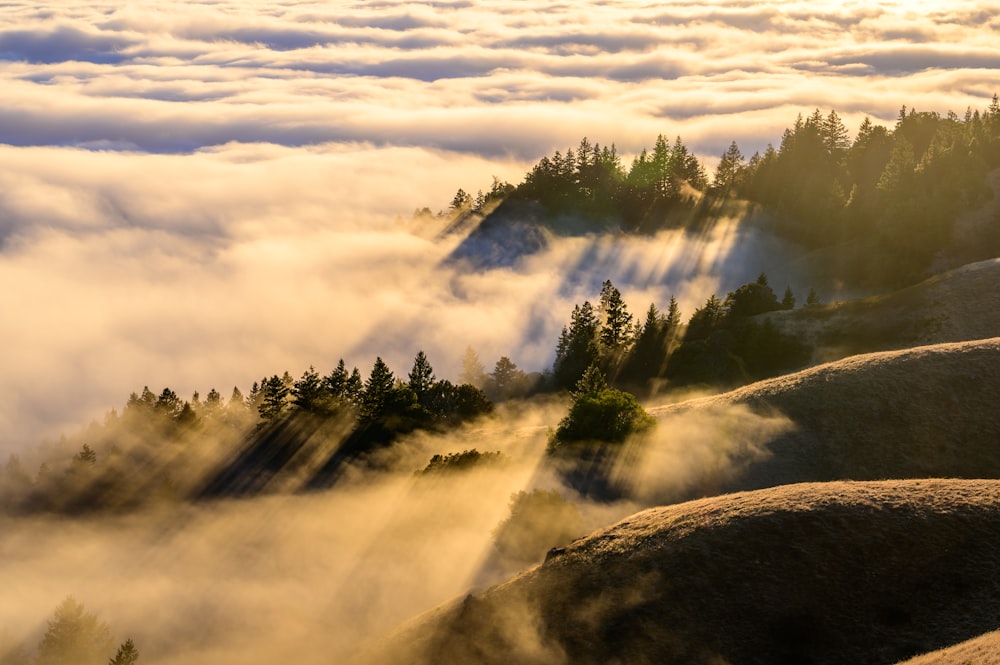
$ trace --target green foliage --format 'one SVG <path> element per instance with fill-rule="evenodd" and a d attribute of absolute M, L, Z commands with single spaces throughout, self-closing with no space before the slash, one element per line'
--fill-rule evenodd
<path fill-rule="evenodd" d="M 600 311 L 605 318 L 599 334 L 601 343 L 608 349 L 621 349 L 632 339 L 633 325 L 633 318 L 622 298 L 620 291 L 614 286 L 610 280 L 606 280 L 603 284 L 600 296 Z"/>
<path fill-rule="evenodd" d="M 568 389 L 575 385 L 586 369 L 598 360 L 598 335 L 600 324 L 593 306 L 587 301 L 580 305 L 575 305 L 571 317 L 570 326 L 562 331 L 557 346 L 553 370 L 553 377 L 556 387 Z"/>
<path fill-rule="evenodd" d="M 261 418 L 266 421 L 271 420 L 280 415 L 287 405 L 290 392 L 290 387 L 284 379 L 275 374 L 271 377 L 263 380 L 260 389 L 257 409 Z"/>
<path fill-rule="evenodd" d="M 646 430 L 653 425 L 654 421 L 631 394 L 620 390 L 608 388 L 603 376 L 596 367 L 592 366 L 584 374 L 577 386 L 569 413 L 559 424 L 553 435 L 551 446 L 552 450 L 564 444 L 580 441 L 597 441 L 611 443 L 621 443 L 630 435 Z"/>
<path fill-rule="evenodd" d="M 418 399 L 422 398 L 430 389 L 433 385 L 435 380 L 433 370 L 424 352 L 420 350 L 415 358 L 413 366 L 408 376 L 410 389 L 417 395 Z"/>
<path fill-rule="evenodd" d="M 486 395 L 493 401 L 501 401 L 524 396 L 528 393 L 531 387 L 524 372 L 519 369 L 507 356 L 502 356 L 496 363 L 492 372 L 486 377 L 483 389 Z"/>
<path fill-rule="evenodd" d="M 455 453 L 450 453 L 442 456 L 437 454 L 432 457 L 427 465 L 418 475 L 424 475 L 462 471 L 478 466 L 491 466 L 507 462 L 507 457 L 498 451 L 481 453 L 475 449 Z"/>
<path fill-rule="evenodd" d="M 757 282 L 745 284 L 728 294 L 723 306 L 726 311 L 726 316 L 733 317 L 747 317 L 782 309 L 782 307 L 773 291 L 767 283 L 766 277 L 763 273 Z"/>
<path fill-rule="evenodd" d="M 92 613 L 86 611 L 83 606 L 70 595 L 56 608 L 53 619 L 48 621 L 48 627 L 38 646 L 36 661 L 36 665 L 102 665 L 114 646 L 108 625 L 100 620 Z"/>
<path fill-rule="evenodd" d="M 540 560 L 548 550 L 581 535 L 583 524 L 577 507 L 565 499 L 555 490 L 536 489 L 531 492 L 519 491 L 511 496 L 509 517 L 499 523 L 493 531 L 495 547 L 501 555 L 519 562 L 531 562 Z"/>
<path fill-rule="evenodd" d="M 393 387 L 396 378 L 381 357 L 377 357 L 360 397 L 360 415 L 363 420 L 373 420 L 381 416 L 384 411 L 389 394 Z"/>

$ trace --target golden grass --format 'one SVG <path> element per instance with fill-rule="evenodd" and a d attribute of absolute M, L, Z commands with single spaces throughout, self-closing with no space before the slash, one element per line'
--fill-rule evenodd
<path fill-rule="evenodd" d="M 428 614 L 390 641 L 368 662 L 549 664 L 562 663 L 808 664 L 889 663 L 957 643 L 995 629 L 1000 606 L 1000 480 L 911 480 L 905 481 L 810 483 L 721 496 L 644 511 L 573 543 L 541 565 L 501 585 Z"/>
<path fill-rule="evenodd" d="M 1000 339 L 944 344 L 857 356 L 755 384 L 724 394 L 648 409 L 666 431 L 700 414 L 734 412 L 736 406 L 760 415 L 782 415 L 793 424 L 760 443 L 765 453 L 752 449 L 744 459 L 733 459 L 725 477 L 705 480 L 702 488 L 695 487 L 689 496 L 742 489 L 753 489 L 796 482 L 852 479 L 857 480 L 940 477 L 1000 478 L 1000 455 L 996 454 L 1000 435 L 1000 412 L 995 399 L 1000 392 Z"/>

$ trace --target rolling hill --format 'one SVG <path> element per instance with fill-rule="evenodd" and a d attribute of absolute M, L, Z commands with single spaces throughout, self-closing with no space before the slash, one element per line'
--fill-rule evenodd
<path fill-rule="evenodd" d="M 970 639 L 995 628 L 1000 604 L 1000 482 L 980 480 L 913 480 L 801 484 L 721 496 L 644 511 L 552 552 L 544 563 L 502 584 L 418 618 L 369 655 L 367 662 L 452 663 L 682 663 L 722 665 L 890 663 Z"/>

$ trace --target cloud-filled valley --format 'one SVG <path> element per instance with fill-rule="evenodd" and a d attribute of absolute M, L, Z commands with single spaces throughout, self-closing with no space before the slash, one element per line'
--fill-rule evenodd
<path fill-rule="evenodd" d="M 704 228 L 602 235 L 544 234 L 543 247 L 505 266 L 472 269 L 454 258 L 464 235 L 442 233 L 444 218 L 413 215 L 418 209 L 446 210 L 456 191 L 488 190 L 494 177 L 517 185 L 538 159 L 589 140 L 615 146 L 625 165 L 660 136 L 682 138 L 710 171 L 733 139 L 747 157 L 779 141 L 796 116 L 835 109 L 853 134 L 865 117 L 891 128 L 901 106 L 942 113 L 984 108 L 1000 86 L 999 17 L 978 2 L 631 1 L 526 3 L 509 1 L 236 2 L 30 3 L 14 0 L 0 10 L 0 466 L 14 453 L 38 467 L 34 453 L 121 408 L 132 391 L 174 389 L 182 400 L 215 388 L 225 397 L 271 374 L 331 371 L 340 357 L 366 375 L 378 355 L 402 378 L 423 349 L 440 379 L 458 380 L 466 347 L 475 348 L 488 373 L 502 355 L 527 372 L 547 370 L 575 303 L 597 300 L 603 280 L 612 279 L 636 317 L 676 296 L 685 319 L 713 293 L 722 296 L 765 271 L 778 295 L 789 285 L 803 303 L 812 284 L 803 251 L 728 212 Z M 474 424 L 451 440 L 407 438 L 391 472 L 369 485 L 306 495 L 184 505 L 178 514 L 73 520 L 0 518 L 0 647 L 8 629 L 35 644 L 54 605 L 73 593 L 146 650 L 143 662 L 271 663 L 294 651 L 305 663 L 354 646 L 361 632 L 382 630 L 490 578 L 491 530 L 507 513 L 507 498 L 518 489 L 559 484 L 538 470 L 547 432 L 566 412 L 558 398 L 537 411 L 505 412 L 509 426 Z M 756 455 L 758 441 L 789 425 L 780 415 L 731 421 L 711 415 L 661 430 L 634 482 L 637 495 L 654 502 L 689 487 L 691 469 L 718 472 L 736 455 L 722 440 Z M 515 462 L 505 471 L 423 486 L 411 475 L 434 453 L 473 447 L 504 450 Z M 625 515 L 637 506 L 581 503 L 588 529 Z M 832 301 L 857 294 L 828 284 L 820 296 Z"/>

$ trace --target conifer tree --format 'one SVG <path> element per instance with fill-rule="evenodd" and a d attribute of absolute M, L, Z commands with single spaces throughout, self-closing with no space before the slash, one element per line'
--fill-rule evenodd
<path fill-rule="evenodd" d="M 110 659 L 108 665 L 135 665 L 139 658 L 139 653 L 134 644 L 133 639 L 129 638 L 120 645 L 114 657 Z"/>
<path fill-rule="evenodd" d="M 382 415 L 390 392 L 394 386 L 395 378 L 393 374 L 381 357 L 377 357 L 368 379 L 365 383 L 361 396 L 360 410 L 362 419 L 373 420 Z"/>
<path fill-rule="evenodd" d="M 415 357 L 413 366 L 408 376 L 409 381 L 408 384 L 420 400 L 428 393 L 435 383 L 435 378 L 433 370 L 424 352 L 420 350 Z"/>
<path fill-rule="evenodd" d="M 604 316 L 604 323 L 600 331 L 600 338 L 605 347 L 611 349 L 617 349 L 622 347 L 630 340 L 633 327 L 633 317 L 628 311 L 619 291 L 610 280 L 605 280 L 600 296 L 600 309 Z"/>
<path fill-rule="evenodd" d="M 56 608 L 53 619 L 48 621 L 48 627 L 38 646 L 36 665 L 102 665 L 113 644 L 108 626 L 87 610 L 70 595 Z"/>
<path fill-rule="evenodd" d="M 310 366 L 303 374 L 301 378 L 294 383 L 290 392 L 294 406 L 304 411 L 315 412 L 323 410 L 326 405 L 328 393 L 325 388 L 323 381 L 314 367 Z"/>

